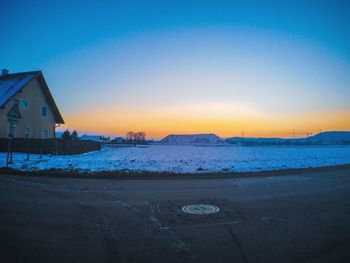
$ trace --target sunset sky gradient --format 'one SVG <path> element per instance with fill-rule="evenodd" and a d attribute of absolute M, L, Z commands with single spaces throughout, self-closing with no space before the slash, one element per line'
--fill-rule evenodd
<path fill-rule="evenodd" d="M 291 137 L 294 131 L 302 133 L 323 130 L 350 130 L 350 4 L 345 1 L 277 1 L 266 2 L 258 1 L 53 1 L 5 1 L 0 7 L 0 24 L 2 31 L 0 45 L 0 66 L 14 72 L 42 70 L 66 122 L 65 128 L 76 129 L 82 132 L 116 135 L 123 135 L 130 130 L 143 130 L 150 138 L 159 138 L 171 133 L 215 133 L 223 137 L 240 136 L 243 130 L 246 136 L 274 136 Z"/>

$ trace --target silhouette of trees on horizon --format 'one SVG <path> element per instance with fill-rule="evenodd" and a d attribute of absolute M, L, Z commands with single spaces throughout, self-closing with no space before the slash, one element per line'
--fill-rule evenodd
<path fill-rule="evenodd" d="M 74 130 L 71 134 L 70 132 L 67 128 L 63 133 L 62 135 L 62 139 L 79 139 L 78 136 L 78 134 L 76 130 Z"/>
<path fill-rule="evenodd" d="M 144 144 L 146 141 L 146 133 L 142 131 L 137 132 L 129 131 L 126 135 L 126 139 L 127 143 L 138 144 Z"/>

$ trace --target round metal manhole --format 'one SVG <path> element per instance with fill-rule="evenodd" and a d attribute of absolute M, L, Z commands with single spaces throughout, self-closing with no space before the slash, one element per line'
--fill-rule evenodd
<path fill-rule="evenodd" d="M 187 205 L 183 207 L 182 208 L 183 211 L 190 214 L 195 214 L 200 215 L 211 214 L 219 212 L 220 209 L 217 206 L 205 204 L 196 204 L 194 205 Z"/>

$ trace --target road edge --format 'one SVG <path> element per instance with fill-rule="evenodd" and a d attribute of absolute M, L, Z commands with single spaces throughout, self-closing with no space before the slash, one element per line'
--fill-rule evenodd
<path fill-rule="evenodd" d="M 30 177 L 43 177 L 66 178 L 110 179 L 121 179 L 125 180 L 140 179 L 190 179 L 231 178 L 254 177 L 260 177 L 279 176 L 291 174 L 296 174 L 344 169 L 350 169 L 350 164 L 343 165 L 339 165 L 321 167 L 299 168 L 285 169 L 251 172 L 231 172 L 203 173 L 178 173 L 137 171 L 108 171 L 90 172 L 75 170 L 52 169 L 32 171 L 24 171 L 12 168 L 0 168 L 0 174 Z"/>

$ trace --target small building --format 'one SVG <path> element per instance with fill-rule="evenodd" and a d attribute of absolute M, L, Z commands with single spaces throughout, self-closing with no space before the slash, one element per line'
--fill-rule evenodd
<path fill-rule="evenodd" d="M 120 144 L 125 144 L 127 141 L 122 137 L 115 137 L 111 142 L 111 143 Z"/>
<path fill-rule="evenodd" d="M 104 137 L 99 135 L 84 135 L 80 137 L 79 140 L 84 141 L 92 141 L 99 142 L 103 143 L 108 141 L 109 140 Z"/>
<path fill-rule="evenodd" d="M 42 139 L 55 138 L 55 128 L 60 124 L 64 124 L 64 121 L 55 102 L 41 71 L 35 71 L 11 74 L 6 70 L 2 70 L 0 77 L 0 138 L 6 138 L 10 137 L 19 138 L 31 138 Z"/>

